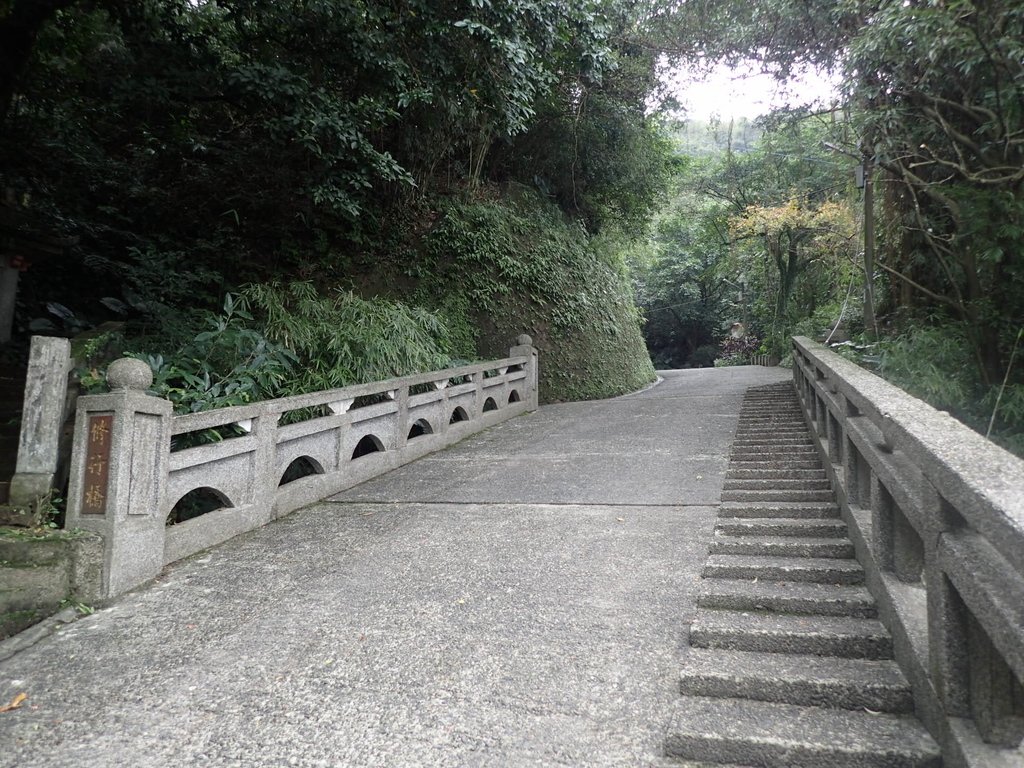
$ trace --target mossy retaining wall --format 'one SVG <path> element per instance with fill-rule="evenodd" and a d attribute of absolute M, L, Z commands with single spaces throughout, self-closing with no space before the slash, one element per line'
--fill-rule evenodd
<path fill-rule="evenodd" d="M 0 640 L 11 636 L 54 613 L 66 602 L 91 603 L 98 599 L 101 578 L 102 542 L 98 536 L 86 532 L 66 531 L 38 532 L 12 528 L 0 528 Z"/>

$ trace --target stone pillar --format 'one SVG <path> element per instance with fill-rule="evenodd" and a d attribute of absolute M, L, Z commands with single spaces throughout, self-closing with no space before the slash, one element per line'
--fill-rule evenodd
<path fill-rule="evenodd" d="M 537 410 L 539 406 L 539 382 L 538 351 L 532 344 L 532 338 L 526 334 L 522 334 L 517 339 L 517 345 L 512 347 L 509 352 L 509 357 L 527 356 L 529 359 L 526 365 L 527 376 L 526 381 L 527 391 L 522 399 L 528 404 L 528 410 Z"/>
<path fill-rule="evenodd" d="M 102 597 L 110 597 L 123 593 L 155 577 L 163 567 L 165 521 L 162 513 L 166 492 L 169 466 L 172 406 L 170 402 L 146 394 L 145 389 L 152 384 L 152 372 L 144 362 L 129 357 L 112 362 L 106 374 L 111 393 L 78 398 L 66 527 L 89 530 L 100 534 L 104 541 Z"/>
<path fill-rule="evenodd" d="M 31 342 L 29 361 L 25 387 L 16 469 L 16 474 L 11 478 L 10 501 L 11 506 L 31 508 L 34 518 L 39 503 L 51 490 L 58 463 L 60 437 L 63 425 L 71 360 L 70 355 L 70 343 L 67 339 L 33 336 Z"/>

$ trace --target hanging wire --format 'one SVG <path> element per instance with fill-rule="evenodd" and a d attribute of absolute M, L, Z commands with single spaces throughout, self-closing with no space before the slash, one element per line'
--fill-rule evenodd
<path fill-rule="evenodd" d="M 828 345 L 842 322 L 851 297 L 854 284 L 854 277 L 851 277 L 851 280 L 848 289 L 847 295 L 840 313 L 840 315 L 835 325 L 825 342 L 826 345 Z"/>
<path fill-rule="evenodd" d="M 1006 372 L 995 403 L 986 434 L 986 438 L 990 438 L 994 425 L 1003 394 L 1007 386 L 1010 376 L 1010 374 L 1022 337 L 1024 337 L 1024 326 L 1022 326 L 1017 335 L 1008 363 Z"/>

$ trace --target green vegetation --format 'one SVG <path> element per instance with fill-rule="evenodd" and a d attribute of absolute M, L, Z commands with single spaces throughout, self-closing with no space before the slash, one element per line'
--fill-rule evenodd
<path fill-rule="evenodd" d="M 693 366 L 745 363 L 756 353 L 785 358 L 793 332 L 829 335 L 842 315 L 848 319 L 859 311 L 859 304 L 842 312 L 846 297 L 860 293 L 863 278 L 858 274 L 856 200 L 851 161 L 824 148 L 850 130 L 849 122 L 835 116 L 792 115 L 783 120 L 763 121 L 756 134 L 737 145 L 733 131 L 714 124 L 701 126 L 711 144 L 695 141 L 695 125 L 677 132 L 680 147 L 697 146 L 698 150 L 681 166 L 672 202 L 658 216 L 649 251 L 640 258 L 640 304 L 648 320 L 644 335 L 658 365 Z M 721 346 L 732 323 L 743 323 L 748 341 Z M 749 345 L 750 336 L 761 340 L 757 346 Z"/>
<path fill-rule="evenodd" d="M 72 333 L 114 319 L 125 323 L 120 347 L 153 360 L 159 388 L 184 411 L 404 373 L 467 358 L 502 355 L 519 333 L 531 333 L 544 354 L 542 393 L 546 400 L 598 397 L 633 389 L 653 378 L 638 328 L 660 367 L 745 362 L 755 353 L 784 356 L 792 332 L 849 343 L 847 353 L 1012 446 L 1024 439 L 1024 366 L 1017 361 L 1024 304 L 1024 9 L 1009 0 L 875 3 L 711 0 L 678 2 L 431 0 L 9 0 L 0 6 L 0 228 L 35 248 L 18 297 L 17 332 Z M 653 111 L 661 63 L 751 59 L 782 79 L 808 65 L 831 70 L 841 84 L 843 107 L 815 112 L 797 107 L 761 120 L 671 125 Z M 745 326 L 747 340 L 722 344 L 733 322 Z M 867 188 L 854 183 L 860 165 Z"/>
<path fill-rule="evenodd" d="M 831 70 L 841 84 L 844 107 L 817 116 L 799 108 L 764 120 L 760 140 L 753 148 L 721 147 L 717 155 L 698 143 L 687 189 L 697 191 L 695 215 L 712 225 L 715 234 L 682 249 L 671 247 L 654 262 L 657 272 L 694 264 L 698 253 L 736 292 L 725 291 L 728 318 L 748 320 L 768 351 L 781 351 L 788 333 L 795 331 L 825 338 L 855 337 L 845 351 L 910 391 L 955 414 L 1008 447 L 1024 453 L 1024 369 L 1018 360 L 1024 305 L 1024 61 L 1024 7 L 1009 0 L 938 2 L 815 3 L 775 0 L 755 3 L 690 0 L 660 15 L 656 25 L 663 47 L 685 58 L 753 60 L 782 79 L 808 65 Z M 678 322 L 674 329 L 648 330 L 648 340 L 668 347 L 680 335 L 697 337 Z M 863 194 L 852 188 L 852 169 L 858 163 L 864 167 L 868 187 Z M 710 201 L 724 203 L 728 229 Z M 861 239 L 872 221 L 878 237 Z M 720 304 L 703 316 L 717 319 Z M 706 293 L 717 297 L 713 278 Z M 684 146 L 695 144 L 690 131 Z"/>
<path fill-rule="evenodd" d="M 457 327 L 468 324 L 481 329 L 477 345 L 488 356 L 503 356 L 517 333 L 530 333 L 545 362 L 540 367 L 541 396 L 547 402 L 605 397 L 633 390 L 655 380 L 648 355 L 636 353 L 643 348 L 639 316 L 631 299 L 627 272 L 621 258 L 622 246 L 605 238 L 591 238 L 552 204 L 541 201 L 535 193 L 522 192 L 515 206 L 493 202 L 449 205 L 440 223 L 425 238 L 426 259 L 420 263 L 428 277 L 421 282 L 426 302 L 446 302 Z"/>
<path fill-rule="evenodd" d="M 646 27 L 640 9 L 605 0 L 556 5 L 547 2 L 300 0 L 285 3 L 262 0 L 14 0 L 0 5 L 0 184 L 5 203 L 0 225 L 65 243 L 61 255 L 46 254 L 22 276 L 16 330 L 70 334 L 111 319 L 126 322 L 120 348 L 152 362 L 158 390 L 186 412 L 440 367 L 451 361 L 505 353 L 519 333 L 530 332 L 549 349 L 579 343 L 546 360 L 545 397 L 559 399 L 624 392 L 651 377 L 621 259 L 608 244 L 628 241 L 644 228 L 667 181 L 668 145 L 644 106 L 655 82 L 656 51 L 636 43 Z"/>

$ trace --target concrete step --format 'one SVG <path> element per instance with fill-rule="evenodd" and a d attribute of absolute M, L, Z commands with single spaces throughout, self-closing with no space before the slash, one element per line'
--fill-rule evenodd
<path fill-rule="evenodd" d="M 816 655 L 879 660 L 892 658 L 892 643 L 890 635 L 881 623 L 875 619 L 823 616 L 812 616 L 699 609 L 690 629 L 690 643 L 693 647 L 769 653 L 812 654 Z"/>
<path fill-rule="evenodd" d="M 687 696 L 676 701 L 666 732 L 664 747 L 665 756 L 716 763 L 746 763 L 767 768 L 941 768 L 942 760 L 938 746 L 916 719 L 906 715 L 890 715 L 742 700 Z"/>
<path fill-rule="evenodd" d="M 892 713 L 908 713 L 914 710 L 913 696 L 909 685 L 898 666 L 893 661 L 834 658 L 799 654 L 753 653 L 738 651 L 710 650 L 693 648 L 686 656 L 680 674 L 680 691 L 685 695 L 747 699 L 809 706 L 860 709 Z"/>
<path fill-rule="evenodd" d="M 813 445 L 811 438 L 806 432 L 800 433 L 792 433 L 748 436 L 740 434 L 735 435 L 733 445 L 753 445 L 757 446 L 768 445 Z"/>
<path fill-rule="evenodd" d="M 736 434 L 747 432 L 756 432 L 760 434 L 774 434 L 799 435 L 803 437 L 810 437 L 806 423 L 802 417 L 787 419 L 745 419 L 739 416 L 739 420 L 736 424 Z"/>
<path fill-rule="evenodd" d="M 769 467 L 761 468 L 744 468 L 734 469 L 730 467 L 726 474 L 726 480 L 758 479 L 763 480 L 776 479 L 815 480 L 826 479 L 826 474 L 822 468 L 795 469 L 789 469 Z"/>
<path fill-rule="evenodd" d="M 750 420 L 742 420 L 737 424 L 736 437 L 746 439 L 757 439 L 788 438 L 809 439 L 811 435 L 802 419 L 798 420 L 789 419 L 782 421 Z"/>
<path fill-rule="evenodd" d="M 727 478 L 724 483 L 723 490 L 831 490 L 831 485 L 827 478 L 815 478 L 805 479 L 795 478 L 791 479 L 775 478 L 737 478 L 733 479 Z"/>
<path fill-rule="evenodd" d="M 795 445 L 786 445 L 766 444 L 759 446 L 742 445 L 734 446 L 732 450 L 732 454 L 772 454 L 795 457 L 809 455 L 817 455 L 817 450 L 811 442 L 805 444 Z"/>
<path fill-rule="evenodd" d="M 739 460 L 732 458 L 729 467 L 730 471 L 735 470 L 750 470 L 767 469 L 772 470 L 809 469 L 822 470 L 821 458 L 816 454 L 807 454 L 806 456 L 780 457 L 773 457 L 759 456 L 754 458 Z"/>
<path fill-rule="evenodd" d="M 827 502 L 725 502 L 719 506 L 719 518 L 791 518 L 816 519 L 839 518 L 839 507 L 833 503 Z"/>
<path fill-rule="evenodd" d="M 816 558 L 850 559 L 855 557 L 854 545 L 848 539 L 778 536 L 738 536 L 718 535 L 712 542 L 709 550 L 711 554 L 753 555 L 766 556 Z"/>
<path fill-rule="evenodd" d="M 819 455 L 813 446 L 805 448 L 752 450 L 737 448 L 730 453 L 730 462 L 786 462 L 819 460 Z M 792 466 L 791 464 L 785 463 L 781 466 Z M 820 466 L 820 464 L 811 466 Z"/>
<path fill-rule="evenodd" d="M 745 444 L 794 445 L 812 445 L 813 441 L 806 430 L 792 431 L 776 428 L 752 433 L 741 426 L 734 437 L 734 443 Z"/>
<path fill-rule="evenodd" d="M 843 586 L 813 583 L 784 583 L 773 581 L 752 581 L 735 579 L 707 578 L 702 581 L 701 591 L 697 594 L 697 606 L 705 608 L 727 609 L 737 611 L 772 611 L 782 613 L 810 615 L 845 616 L 861 618 L 877 618 L 877 607 L 871 594 L 862 586 Z"/>
<path fill-rule="evenodd" d="M 750 432 L 772 433 L 774 434 L 779 432 L 800 434 L 805 436 L 809 435 L 806 423 L 801 416 L 768 419 L 764 418 L 753 418 L 741 416 L 737 423 L 737 433 Z"/>
<path fill-rule="evenodd" d="M 787 425 L 778 425 L 766 427 L 762 427 L 750 422 L 738 426 L 737 437 L 741 435 L 748 437 L 763 437 L 770 438 L 776 436 L 798 436 L 809 437 L 810 434 L 805 423 L 802 421 L 799 423 L 794 423 Z"/>
<path fill-rule="evenodd" d="M 775 490 L 758 489 L 754 490 L 723 490 L 721 497 L 722 501 L 759 501 L 802 502 L 827 502 L 833 500 L 833 494 L 830 488 L 816 490 L 797 490 L 793 489 Z"/>
<path fill-rule="evenodd" d="M 864 570 L 855 560 L 839 560 L 827 558 L 816 558 L 798 557 L 794 558 L 720 554 L 709 556 L 702 573 L 705 578 L 716 578 L 797 582 L 809 582 L 822 584 L 855 585 L 864 583 Z"/>
<path fill-rule="evenodd" d="M 824 538 L 841 538 L 847 536 L 847 524 L 839 519 L 809 519 L 791 518 L 757 519 L 730 518 L 718 520 L 714 532 L 729 536 L 774 536 Z"/>
<path fill-rule="evenodd" d="M 743 444 L 749 443 L 772 444 L 780 440 L 785 440 L 789 444 L 808 444 L 813 445 L 813 440 L 805 430 L 796 430 L 790 431 L 773 429 L 768 431 L 749 431 L 740 429 L 734 437 L 734 444 L 738 443 Z"/>

